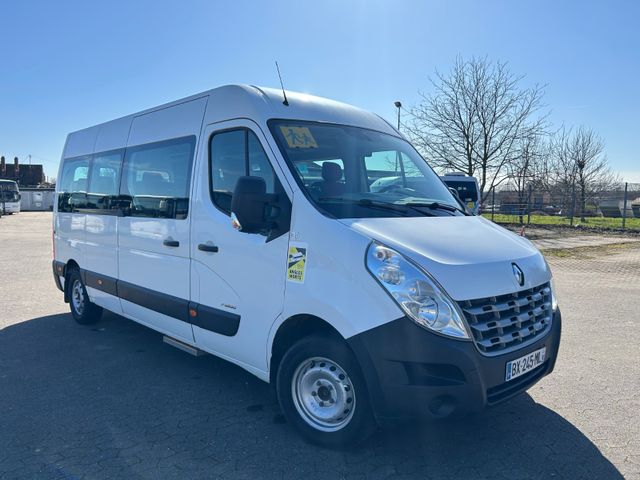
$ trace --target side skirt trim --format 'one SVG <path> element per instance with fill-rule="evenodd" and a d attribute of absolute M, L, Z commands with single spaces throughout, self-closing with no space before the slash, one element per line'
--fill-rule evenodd
<path fill-rule="evenodd" d="M 236 314 L 204 305 L 143 287 L 121 280 L 84 269 L 80 270 L 82 279 L 86 286 L 96 289 L 154 311 L 191 324 L 215 333 L 227 336 L 236 336 L 242 316 Z M 66 272 L 66 264 L 54 260 L 53 264 L 54 276 L 59 286 L 59 274 Z"/>

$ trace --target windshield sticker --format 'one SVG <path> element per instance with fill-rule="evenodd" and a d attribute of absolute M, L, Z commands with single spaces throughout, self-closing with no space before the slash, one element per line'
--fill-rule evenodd
<path fill-rule="evenodd" d="M 286 140 L 289 147 L 292 148 L 319 148 L 308 127 L 280 126 L 283 135 Z"/>
<path fill-rule="evenodd" d="M 288 281 L 298 283 L 304 283 L 307 258 L 307 243 L 290 242 L 288 254 L 287 279 Z"/>

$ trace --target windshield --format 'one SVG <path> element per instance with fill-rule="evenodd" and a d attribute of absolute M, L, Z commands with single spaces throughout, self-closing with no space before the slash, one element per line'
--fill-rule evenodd
<path fill-rule="evenodd" d="M 19 193 L 17 190 L 17 185 L 13 182 L 0 182 L 0 201 L 9 202 L 17 202 L 19 199 Z"/>
<path fill-rule="evenodd" d="M 319 209 L 337 218 L 352 218 L 390 216 L 432 216 L 463 215 L 456 200 L 441 180 L 408 142 L 390 135 L 362 128 L 324 123 L 279 120 L 269 122 L 270 128 L 279 145 L 284 157 L 303 191 Z"/>

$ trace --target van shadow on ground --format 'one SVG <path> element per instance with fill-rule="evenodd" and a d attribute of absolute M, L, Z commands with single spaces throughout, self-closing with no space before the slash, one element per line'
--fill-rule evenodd
<path fill-rule="evenodd" d="M 211 356 L 195 358 L 162 343 L 161 335 L 116 315 L 106 314 L 99 324 L 87 327 L 75 324 L 67 313 L 32 319 L 0 331 L 0 478 L 252 478 L 492 478 L 622 478 L 618 471 L 578 429 L 551 410 L 536 403 L 526 394 L 476 417 L 421 426 L 405 426 L 380 432 L 365 444 L 349 451 L 328 451 L 306 444 L 284 423 L 269 386 L 235 366 Z"/>

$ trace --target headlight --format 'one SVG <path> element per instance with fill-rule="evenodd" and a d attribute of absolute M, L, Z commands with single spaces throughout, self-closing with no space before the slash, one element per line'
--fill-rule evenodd
<path fill-rule="evenodd" d="M 550 281 L 551 297 L 551 304 L 552 312 L 556 312 L 558 308 L 558 304 L 557 299 L 555 287 L 554 282 L 552 277 Z"/>
<path fill-rule="evenodd" d="M 444 335 L 465 339 L 469 338 L 462 316 L 456 305 L 428 274 L 404 258 L 401 254 L 390 248 L 373 241 L 367 249 L 366 264 L 368 270 L 393 298 L 404 312 L 416 323 L 425 328 Z"/>

